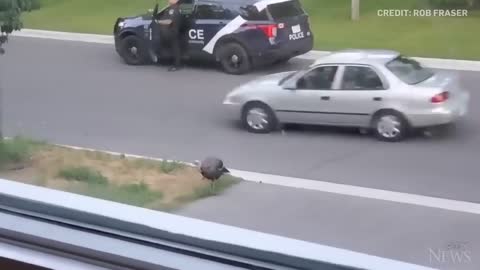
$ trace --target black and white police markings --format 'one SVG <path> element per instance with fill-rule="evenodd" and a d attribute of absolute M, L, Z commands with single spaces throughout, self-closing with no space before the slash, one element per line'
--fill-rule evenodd
<path fill-rule="evenodd" d="M 289 35 L 289 40 L 296 40 L 305 38 L 305 34 L 304 33 L 301 29 L 301 26 L 299 25 L 294 25 L 296 26 L 292 26 L 292 34 Z"/>
<path fill-rule="evenodd" d="M 234 32 L 247 22 L 240 14 L 236 18 L 231 21 L 224 27 L 220 31 L 216 33 L 214 37 L 207 43 L 203 49 L 206 53 L 212 54 L 216 44 L 218 40 L 222 37 L 226 35 L 230 34 Z M 259 12 L 263 11 L 269 5 L 288 1 L 290 0 L 260 0 L 254 4 Z M 196 41 L 189 41 L 192 42 L 198 42 Z"/>
<path fill-rule="evenodd" d="M 204 43 L 204 30 L 202 29 L 190 29 L 188 33 L 189 35 L 189 42 L 192 43 Z"/>
<path fill-rule="evenodd" d="M 301 39 L 305 37 L 303 32 L 299 32 L 301 33 L 291 34 L 289 36 L 289 40 L 296 40 Z"/>

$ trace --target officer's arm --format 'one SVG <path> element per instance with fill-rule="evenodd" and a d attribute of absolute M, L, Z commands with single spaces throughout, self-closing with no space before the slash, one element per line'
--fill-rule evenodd
<path fill-rule="evenodd" d="M 172 20 L 170 19 L 165 19 L 163 20 L 156 20 L 154 21 L 158 24 L 164 25 L 168 25 L 172 23 Z"/>
<path fill-rule="evenodd" d="M 182 17 L 182 15 L 179 8 L 176 8 L 173 15 L 173 20 L 175 23 L 179 23 L 181 21 Z"/>

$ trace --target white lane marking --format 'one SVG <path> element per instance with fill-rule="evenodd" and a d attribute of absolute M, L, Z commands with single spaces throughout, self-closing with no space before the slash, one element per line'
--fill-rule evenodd
<path fill-rule="evenodd" d="M 216 44 L 218 40 L 224 36 L 232 33 L 242 26 L 245 22 L 247 21 L 240 16 L 238 16 L 222 28 L 207 44 L 203 49 L 205 51 L 211 54 L 212 54 Z"/>
<path fill-rule="evenodd" d="M 311 190 L 336 194 L 363 198 L 379 200 L 426 207 L 459 212 L 474 214 L 480 214 L 480 204 L 474 203 L 414 194 L 391 191 L 350 185 L 339 184 L 328 182 L 306 179 L 276 175 L 253 172 L 231 169 L 229 169 L 232 175 L 243 179 L 250 182 L 269 184 L 287 187 Z M 59 146 L 79 150 L 103 152 L 117 156 L 123 155 L 128 158 L 132 158 L 147 159 L 161 161 L 175 161 L 156 158 L 122 153 L 74 146 L 57 144 Z M 196 166 L 195 163 L 176 161 L 191 166 Z"/>
<path fill-rule="evenodd" d="M 362 187 L 350 185 L 339 184 L 328 182 L 306 179 L 259 173 L 235 170 L 231 170 L 232 175 L 242 178 L 249 181 L 295 188 L 311 190 L 336 194 L 386 201 L 447 210 L 475 214 L 480 214 L 480 204 L 468 202 L 427 196 L 414 194 Z"/>
<path fill-rule="evenodd" d="M 41 30 L 29 29 L 23 29 L 20 31 L 14 32 L 12 36 L 26 37 L 31 38 L 38 38 L 58 40 L 105 44 L 114 44 L 113 36 L 106 35 L 86 34 Z M 426 67 L 442 69 L 469 71 L 480 71 L 480 61 L 461 60 L 453 59 L 441 59 L 433 58 L 411 57 L 425 65 Z M 316 60 L 320 57 L 331 53 L 331 51 L 317 51 L 313 50 L 303 55 L 298 56 L 295 58 L 310 60 Z"/>
<path fill-rule="evenodd" d="M 255 5 L 260 12 L 268 6 L 268 5 L 280 3 L 290 1 L 292 0 L 264 0 L 256 3 L 255 4 Z"/>

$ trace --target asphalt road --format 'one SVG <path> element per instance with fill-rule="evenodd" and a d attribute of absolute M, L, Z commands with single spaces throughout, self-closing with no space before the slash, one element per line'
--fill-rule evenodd
<path fill-rule="evenodd" d="M 188 206 L 176 214 L 200 219 L 288 237 L 345 249 L 426 266 L 443 270 L 480 270 L 480 235 L 478 231 L 480 216 L 476 215 L 397 203 L 291 188 L 246 182 L 229 189 L 224 195 L 205 199 Z"/>
<path fill-rule="evenodd" d="M 123 64 L 110 45 L 91 44 L 15 37 L 7 44 L 7 54 L 0 58 L 1 85 L 4 90 L 4 124 L 7 136 L 21 134 L 49 140 L 53 142 L 190 161 L 196 160 L 212 154 L 223 158 L 228 166 L 237 169 L 284 175 L 461 200 L 480 202 L 479 191 L 480 121 L 479 93 L 480 73 L 462 72 L 462 85 L 472 93 L 472 105 L 468 116 L 451 135 L 437 139 L 415 138 L 399 144 L 383 143 L 351 131 L 319 128 L 293 129 L 267 135 L 256 135 L 245 132 L 223 114 L 221 102 L 225 94 L 235 86 L 262 74 L 298 68 L 307 65 L 307 61 L 296 60 L 287 65 L 245 76 L 233 76 L 201 66 L 191 67 L 177 73 L 168 73 L 165 66 L 132 67 Z"/>

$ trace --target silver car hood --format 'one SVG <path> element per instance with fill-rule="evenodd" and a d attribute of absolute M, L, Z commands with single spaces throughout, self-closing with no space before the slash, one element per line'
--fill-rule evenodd
<path fill-rule="evenodd" d="M 297 72 L 295 71 L 286 71 L 288 72 L 283 72 L 271 74 L 259 77 L 253 80 L 248 83 L 249 86 L 256 85 L 271 85 L 273 84 L 278 85 L 281 80 L 287 76 L 291 74 Z"/>

